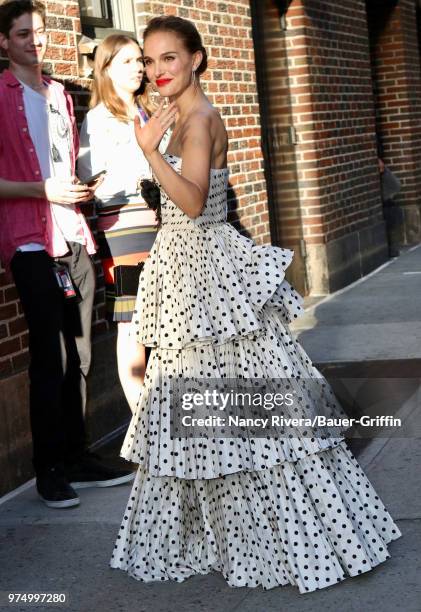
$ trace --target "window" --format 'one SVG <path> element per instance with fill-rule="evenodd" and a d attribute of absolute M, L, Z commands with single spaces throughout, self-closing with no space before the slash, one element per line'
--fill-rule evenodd
<path fill-rule="evenodd" d="M 89 26 L 108 27 L 112 27 L 111 9 L 109 0 L 80 0 L 80 6 L 81 18 L 84 25 Z"/>
<path fill-rule="evenodd" d="M 82 29 L 83 34 L 91 38 L 103 38 L 109 34 L 117 31 L 131 34 L 135 34 L 135 25 L 133 5 L 133 0 L 79 0 Z"/>

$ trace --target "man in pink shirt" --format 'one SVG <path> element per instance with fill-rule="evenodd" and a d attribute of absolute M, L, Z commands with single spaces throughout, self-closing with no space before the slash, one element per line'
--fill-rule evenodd
<path fill-rule="evenodd" d="M 44 5 L 37 0 L 12 0 L 0 6 L 0 45 L 9 58 L 9 67 L 0 77 L 0 251 L 0 257 L 7 270 L 12 272 L 29 328 L 30 375 L 30 411 L 33 442 L 33 460 L 39 495 L 49 507 L 60 508 L 78 505 L 80 500 L 74 488 L 89 486 L 112 486 L 132 479 L 132 472 L 107 466 L 87 450 L 84 421 L 86 398 L 86 381 L 91 359 L 91 321 L 95 287 L 95 276 L 90 254 L 95 253 L 95 243 L 78 204 L 91 200 L 97 183 L 90 187 L 79 183 L 74 175 L 78 141 L 71 97 L 60 84 L 44 76 L 41 68 L 47 45 Z"/>

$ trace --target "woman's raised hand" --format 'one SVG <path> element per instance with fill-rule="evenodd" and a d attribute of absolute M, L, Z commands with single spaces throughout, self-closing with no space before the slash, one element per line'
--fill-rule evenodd
<path fill-rule="evenodd" d="M 136 139 L 145 156 L 151 155 L 154 151 L 158 149 L 160 142 L 168 128 L 173 124 L 177 113 L 176 103 L 172 102 L 168 107 L 164 109 L 164 101 L 162 101 L 157 109 L 152 115 L 147 123 L 141 128 L 139 116 L 136 116 L 134 122 Z"/>

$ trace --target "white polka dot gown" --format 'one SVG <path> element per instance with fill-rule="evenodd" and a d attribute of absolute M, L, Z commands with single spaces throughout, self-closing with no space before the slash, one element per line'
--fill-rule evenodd
<path fill-rule="evenodd" d="M 111 567 L 125 569 L 132 577 L 146 582 L 167 580 L 182 581 L 192 575 L 220 571 L 231 586 L 268 587 L 295 584 L 301 593 L 312 591 L 367 571 L 388 558 L 387 544 L 402 535 L 341 437 L 172 438 L 170 432 L 172 405 L 171 380 L 180 378 L 277 379 L 289 377 L 305 393 L 306 380 L 318 378 L 323 387 L 323 399 L 329 407 L 330 390 L 297 341 L 291 337 L 287 324 L 301 313 L 301 298 L 283 277 L 293 255 L 292 251 L 268 246 L 256 246 L 226 223 L 227 170 L 211 170 L 209 198 L 202 214 L 192 221 L 162 193 L 162 225 L 141 276 L 132 326 L 138 341 L 152 348 L 142 393 L 122 447 L 122 457 L 140 464 L 112 555 Z M 167 154 L 167 161 L 179 172 L 182 160 Z M 305 405 L 304 414 L 315 414 L 321 406 Z"/>

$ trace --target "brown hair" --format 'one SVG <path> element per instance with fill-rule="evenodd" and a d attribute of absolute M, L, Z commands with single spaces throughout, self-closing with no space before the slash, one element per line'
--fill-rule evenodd
<path fill-rule="evenodd" d="M 10 0 L 0 4 L 0 32 L 8 38 L 13 24 L 14 20 L 25 14 L 39 13 L 45 25 L 46 19 L 46 8 L 44 4 L 38 0 Z"/>
<path fill-rule="evenodd" d="M 205 72 L 207 68 L 207 53 L 202 43 L 201 37 L 195 25 L 191 22 L 178 16 L 170 15 L 166 16 L 158 16 L 149 21 L 143 35 L 144 42 L 148 36 L 156 32 L 163 31 L 172 32 L 182 40 L 185 48 L 192 54 L 200 50 L 203 56 L 201 62 L 196 70 L 196 74 L 199 75 Z"/>
<path fill-rule="evenodd" d="M 94 64 L 94 78 L 89 106 L 93 108 L 102 102 L 113 115 L 118 119 L 125 122 L 129 121 L 126 105 L 119 97 L 115 91 L 112 81 L 106 70 L 119 51 L 126 45 L 133 42 L 140 47 L 138 41 L 131 36 L 119 34 L 111 34 L 100 43 L 96 49 Z M 135 94 L 136 102 L 139 104 L 151 115 L 154 109 L 149 93 L 149 89 L 144 77 L 139 88 Z"/>

